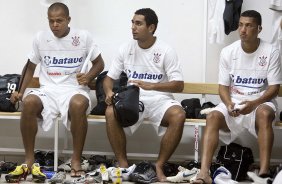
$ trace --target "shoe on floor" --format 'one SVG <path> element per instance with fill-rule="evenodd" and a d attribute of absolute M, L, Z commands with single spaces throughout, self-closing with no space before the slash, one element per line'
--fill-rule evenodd
<path fill-rule="evenodd" d="M 107 169 L 105 165 L 103 164 L 101 164 L 99 168 L 99 172 L 101 173 L 103 183 L 106 182 L 110 181 L 109 180 L 109 174 Z"/>
<path fill-rule="evenodd" d="M 155 166 L 149 162 L 145 161 L 142 162 L 138 164 L 137 165 L 135 169 L 130 175 L 130 181 L 131 181 L 139 183 L 152 183 L 157 181 L 157 175 L 155 170 Z"/>
<path fill-rule="evenodd" d="M 20 183 L 18 182 L 22 179 L 20 178 L 24 178 L 25 181 L 28 174 L 29 174 L 29 170 L 27 164 L 23 164 L 21 165 L 16 167 L 15 170 L 6 175 L 5 178 L 8 184 L 9 183 Z"/>
<path fill-rule="evenodd" d="M 253 183 L 251 184 L 271 184 L 273 180 L 269 175 L 258 175 L 254 172 L 247 172 L 247 174 L 253 181 Z"/>
<path fill-rule="evenodd" d="M 121 168 L 117 167 L 119 168 L 114 168 L 116 167 L 112 168 L 110 172 L 109 173 L 110 179 L 111 179 L 113 184 L 121 184 L 122 182 L 122 173 Z"/>
<path fill-rule="evenodd" d="M 16 169 L 17 165 L 17 163 L 11 162 L 0 161 L 0 172 L 6 174 Z"/>
<path fill-rule="evenodd" d="M 134 169 L 135 171 L 136 165 L 134 164 L 129 167 L 127 168 L 121 168 L 121 173 L 122 171 L 121 176 L 122 174 L 122 180 L 125 181 L 129 181 L 130 174 L 133 173 Z"/>
<path fill-rule="evenodd" d="M 34 163 L 32 166 L 31 171 L 33 182 L 38 183 L 44 183 L 46 179 L 47 178 L 45 174 L 41 172 L 40 165 L 38 163 Z"/>
<path fill-rule="evenodd" d="M 58 169 L 59 171 L 63 171 L 70 172 L 72 168 L 71 167 L 71 158 L 69 159 L 64 163 L 58 166 Z M 89 164 L 88 160 L 84 159 L 86 158 L 81 158 L 81 170 L 87 171 L 89 167 Z"/>
<path fill-rule="evenodd" d="M 52 176 L 52 178 L 48 181 L 52 184 L 61 183 L 66 179 L 66 172 L 61 171 L 59 172 Z"/>
<path fill-rule="evenodd" d="M 100 173 L 96 171 L 94 171 L 92 172 L 86 173 L 85 175 L 79 178 L 73 180 L 72 182 L 75 183 L 88 183 L 86 184 L 93 183 L 101 183 L 102 181 L 102 177 Z"/>
<path fill-rule="evenodd" d="M 194 168 L 190 170 L 185 168 L 181 166 L 179 166 L 178 169 L 179 171 L 177 175 L 169 177 L 167 177 L 167 180 L 170 182 L 176 183 L 181 182 L 190 181 L 192 177 L 196 176 L 198 172 L 199 169 L 195 168 Z"/>

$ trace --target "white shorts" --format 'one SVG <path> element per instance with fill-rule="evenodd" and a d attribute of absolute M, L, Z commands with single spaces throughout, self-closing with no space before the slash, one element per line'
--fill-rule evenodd
<path fill-rule="evenodd" d="M 227 132 L 220 130 L 219 133 L 220 140 L 226 144 L 229 144 L 235 140 L 239 135 L 241 133 L 245 130 L 247 130 L 253 135 L 257 138 L 256 128 L 255 127 L 255 123 L 256 111 L 258 107 L 253 111 L 250 113 L 246 115 L 240 115 L 237 117 L 233 117 L 229 115 L 227 108 L 224 103 L 219 103 L 213 110 L 219 111 L 220 112 L 224 115 L 226 123 L 230 131 L 231 132 Z M 266 102 L 262 104 L 267 105 L 273 109 L 275 113 L 276 112 L 276 108 L 274 104 L 271 102 Z M 231 100 L 235 103 L 239 103 L 241 102 L 234 99 Z"/>
<path fill-rule="evenodd" d="M 39 97 L 43 105 L 43 109 L 41 113 L 43 119 L 39 118 L 38 117 L 38 121 L 41 125 L 43 130 L 47 131 L 51 128 L 53 123 L 58 116 L 59 115 L 60 115 L 62 123 L 65 125 L 68 130 L 70 130 L 70 123 L 68 119 L 68 112 L 70 99 L 76 94 L 80 94 L 84 96 L 88 99 L 89 103 L 88 109 L 87 109 L 86 113 L 89 114 L 91 110 L 91 103 L 89 95 L 89 94 L 90 93 L 85 90 L 77 88 L 67 88 L 69 89 L 63 88 L 57 88 L 55 89 L 45 88 L 44 87 L 39 89 L 34 89 L 27 93 L 27 95 L 33 94 Z"/>
<path fill-rule="evenodd" d="M 153 126 L 159 136 L 161 136 L 165 133 L 166 129 L 166 127 L 160 126 L 161 122 L 166 111 L 172 106 L 176 105 L 182 107 L 180 103 L 169 96 L 163 95 L 156 95 L 152 96 L 140 96 L 140 101 L 143 102 L 144 106 L 144 112 L 140 112 L 139 115 L 139 119 L 137 123 L 132 126 L 124 128 L 125 133 L 128 135 L 132 135 L 138 128 L 142 123 L 144 119 L 148 120 Z"/>

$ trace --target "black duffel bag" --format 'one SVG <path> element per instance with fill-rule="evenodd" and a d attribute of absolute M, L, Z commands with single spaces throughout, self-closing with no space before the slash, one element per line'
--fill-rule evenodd
<path fill-rule="evenodd" d="M 241 146 L 241 145 L 235 143 L 231 143 L 231 144 L 223 146 L 221 146 L 217 156 L 216 159 L 216 163 L 217 167 L 223 166 L 227 169 L 229 170 L 232 175 L 232 179 L 237 181 L 241 181 L 246 179 L 248 170 L 250 165 L 254 162 L 252 151 L 250 148 Z"/>
<path fill-rule="evenodd" d="M 5 74 L 7 75 L 0 76 L 0 111 L 7 112 L 14 112 L 17 110 L 16 105 L 11 103 L 10 100 L 11 94 L 19 89 L 19 86 L 21 75 L 17 74 Z"/>
<path fill-rule="evenodd" d="M 140 91 L 139 87 L 135 86 L 136 85 L 132 85 L 124 88 L 118 92 L 113 96 L 113 106 L 116 119 L 118 120 L 122 127 L 128 127 L 133 125 L 138 121 L 139 117 L 139 112 L 143 112 L 144 111 L 144 107 L 143 103 L 139 101 L 139 97 Z"/>
<path fill-rule="evenodd" d="M 185 99 L 181 101 L 181 104 L 183 108 L 186 113 L 186 118 L 190 118 L 194 119 L 197 118 L 196 109 L 201 109 L 200 99 L 198 98 L 192 98 L 188 99 Z"/>
<path fill-rule="evenodd" d="M 90 114 L 93 115 L 105 115 L 105 113 L 107 106 L 105 102 L 105 95 L 106 97 L 103 87 L 103 83 L 104 79 L 107 75 L 108 71 L 103 71 L 105 72 L 100 73 L 97 78 L 96 80 L 96 84 L 95 86 L 96 90 L 97 105 L 91 110 Z M 114 80 L 113 87 L 113 92 L 115 93 L 125 87 L 126 87 L 128 79 L 126 74 L 127 73 L 123 72 L 120 74 L 120 78 L 116 80 Z"/>

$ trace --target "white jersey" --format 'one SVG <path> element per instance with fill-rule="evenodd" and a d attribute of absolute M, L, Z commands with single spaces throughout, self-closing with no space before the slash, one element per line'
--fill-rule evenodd
<path fill-rule="evenodd" d="M 278 46 L 281 52 L 282 49 L 282 44 L 281 46 L 282 40 L 282 32 L 280 27 L 280 23 L 282 20 L 282 13 L 279 11 L 273 11 L 271 12 L 272 17 L 272 21 L 271 28 L 272 32 L 270 33 L 272 34 L 271 37 L 271 43 L 275 45 L 277 48 Z"/>
<path fill-rule="evenodd" d="M 274 85 L 282 83 L 282 77 L 279 50 L 272 45 L 265 42 L 261 40 L 260 44 L 257 50 L 250 54 L 244 52 L 241 46 L 241 41 L 239 40 L 228 46 L 223 49 L 221 53 L 219 69 L 219 84 L 226 86 L 230 86 L 231 97 L 238 99 L 246 98 L 247 99 L 255 99 L 261 96 L 269 85 Z"/>
<path fill-rule="evenodd" d="M 183 81 L 182 71 L 181 70 L 180 63 L 178 60 L 176 52 L 169 46 L 160 40 L 156 39 L 154 45 L 147 49 L 140 48 L 136 40 L 134 40 L 126 44 L 121 46 L 120 50 L 118 55 L 112 63 L 111 67 L 107 75 L 113 79 L 118 79 L 123 70 L 127 75 L 129 80 L 140 80 L 153 83 L 162 83 L 172 81 Z M 141 89 L 140 92 L 141 95 L 150 95 L 163 94 L 171 96 L 173 95 L 171 93 L 155 91 L 146 91 Z"/>
<path fill-rule="evenodd" d="M 213 44 L 214 43 L 222 44 L 224 41 L 225 37 L 224 28 L 224 24 L 223 15 L 225 7 L 225 0 L 208 0 L 208 37 L 209 43 Z"/>
<path fill-rule="evenodd" d="M 277 11 L 281 11 L 282 9 L 282 0 L 270 0 L 270 9 L 277 10 Z"/>
<path fill-rule="evenodd" d="M 38 33 L 34 39 L 33 44 L 33 48 L 32 52 L 28 56 L 30 61 L 35 64 L 40 64 L 39 80 L 40 80 L 40 86 L 72 87 L 79 87 L 79 85 L 76 78 L 76 74 L 80 72 L 85 62 L 85 60 L 89 53 L 91 54 L 90 59 L 92 61 L 101 53 L 97 46 L 93 41 L 93 39 L 89 32 L 82 30 L 77 30 L 71 29 L 68 35 L 62 38 L 56 38 L 50 30 L 46 31 L 42 31 Z"/>

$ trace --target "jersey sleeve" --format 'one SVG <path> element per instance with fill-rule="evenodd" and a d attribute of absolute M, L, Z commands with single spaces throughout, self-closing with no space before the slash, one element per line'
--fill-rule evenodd
<path fill-rule="evenodd" d="M 92 53 L 90 59 L 92 61 L 96 59 L 101 53 L 101 51 L 98 46 L 94 41 L 93 36 L 87 31 L 85 31 L 86 33 L 87 50 L 87 56 L 91 51 Z"/>
<path fill-rule="evenodd" d="M 31 51 L 28 55 L 28 59 L 33 63 L 35 64 L 39 64 L 40 63 L 42 59 L 39 52 L 39 44 L 40 34 L 42 33 L 37 33 L 33 40 L 32 46 L 32 50 Z"/>
<path fill-rule="evenodd" d="M 124 46 L 121 46 L 117 55 L 113 61 L 112 62 L 109 70 L 107 74 L 109 77 L 115 80 L 118 79 L 121 73 L 124 69 L 124 54 L 125 50 Z"/>
<path fill-rule="evenodd" d="M 225 50 L 224 48 L 221 52 L 220 56 L 219 67 L 218 83 L 225 86 L 230 86 L 230 81 L 231 83 L 230 78 L 230 66 L 228 66 L 229 62 L 225 54 Z"/>
<path fill-rule="evenodd" d="M 183 81 L 183 76 L 179 60 L 178 59 L 177 55 L 174 49 L 170 48 L 167 51 L 167 52 L 164 59 L 164 66 L 168 79 L 168 81 Z"/>
<path fill-rule="evenodd" d="M 281 61 L 279 51 L 279 49 L 275 49 L 272 53 L 270 57 L 269 63 L 269 67 L 267 77 L 268 84 L 271 85 L 282 84 L 282 78 L 281 65 Z"/>

